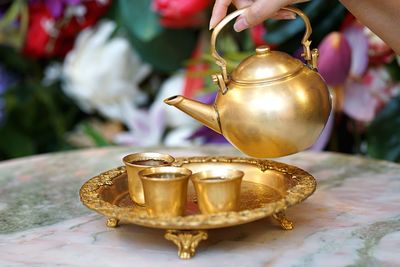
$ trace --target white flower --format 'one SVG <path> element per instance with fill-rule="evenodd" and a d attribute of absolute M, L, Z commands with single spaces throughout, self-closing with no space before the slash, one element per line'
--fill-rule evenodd
<path fill-rule="evenodd" d="M 184 72 L 180 72 L 170 77 L 162 84 L 159 92 L 156 98 L 155 102 L 163 102 L 164 99 L 175 95 L 182 95 L 184 90 L 185 75 Z M 199 123 L 191 117 L 174 107 L 166 106 L 165 113 L 166 111 L 166 124 L 171 127 L 190 126 L 199 126 Z"/>
<path fill-rule="evenodd" d="M 78 36 L 73 50 L 67 54 L 63 67 L 63 89 L 66 94 L 75 100 L 82 110 L 89 113 L 97 111 L 104 116 L 108 118 L 117 120 L 127 123 L 126 118 L 135 108 L 135 104 L 143 100 L 144 96 L 139 90 L 138 85 L 148 74 L 150 70 L 149 65 L 143 64 L 126 39 L 122 37 L 116 37 L 110 38 L 116 28 L 116 24 L 110 20 L 99 23 L 98 28 L 84 30 Z"/>
<path fill-rule="evenodd" d="M 151 146 L 163 144 L 169 146 L 187 146 L 196 142 L 188 139 L 200 125 L 197 121 L 175 108 L 166 105 L 163 101 L 166 98 L 174 95 L 183 93 L 184 85 L 184 77 L 183 72 L 169 77 L 163 84 L 155 100 L 148 110 L 143 110 L 135 109 L 130 113 L 126 113 L 126 124 L 129 130 L 125 132 L 117 134 L 113 140 L 116 144 L 123 145 L 128 145 Z M 167 128 L 170 131 L 164 136 Z"/>
<path fill-rule="evenodd" d="M 59 34 L 59 28 L 58 30 L 55 24 L 55 20 L 53 19 L 48 19 L 46 18 L 41 20 L 41 25 L 45 32 L 50 36 L 54 38 L 57 38 Z"/>
<path fill-rule="evenodd" d="M 163 110 L 164 106 L 160 103 L 153 103 L 149 110 L 145 110 L 135 109 L 132 113 L 128 114 L 130 118 L 127 118 L 127 126 L 129 131 L 120 133 L 115 136 L 113 140 L 116 144 L 125 145 L 135 145 L 144 147 L 147 146 L 159 145 L 161 143 L 161 139 L 165 129 L 165 115 Z"/>
<path fill-rule="evenodd" d="M 54 83 L 60 79 L 62 75 L 62 66 L 60 63 L 56 62 L 53 62 L 46 66 L 46 67 L 44 70 L 44 76 L 42 82 L 43 85 L 48 86 L 52 85 Z"/>
<path fill-rule="evenodd" d="M 64 13 L 64 17 L 69 18 L 76 17 L 76 19 L 80 22 L 82 22 L 86 13 L 87 13 L 87 8 L 83 5 L 68 5 L 65 10 Z"/>

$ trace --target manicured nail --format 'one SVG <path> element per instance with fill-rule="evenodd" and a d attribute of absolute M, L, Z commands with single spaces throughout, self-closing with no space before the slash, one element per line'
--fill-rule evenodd
<path fill-rule="evenodd" d="M 209 26 L 209 30 L 212 30 L 215 26 L 215 19 L 212 17 L 210 20 Z"/>
<path fill-rule="evenodd" d="M 289 14 L 282 16 L 281 17 L 281 18 L 287 20 L 291 20 L 296 19 L 296 15 L 292 13 L 293 14 Z"/>
<path fill-rule="evenodd" d="M 239 17 L 235 24 L 234 25 L 234 30 L 237 32 L 239 32 L 243 30 L 248 28 L 249 26 L 247 22 L 245 17 Z"/>

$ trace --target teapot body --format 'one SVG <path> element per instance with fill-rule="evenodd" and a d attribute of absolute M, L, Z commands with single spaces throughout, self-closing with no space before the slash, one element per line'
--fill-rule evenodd
<path fill-rule="evenodd" d="M 292 7 L 286 7 L 282 10 L 294 12 L 302 18 L 306 27 L 306 31 L 301 42 L 303 46 L 302 57 L 305 63 L 283 52 L 273 51 L 267 46 L 260 46 L 256 48 L 256 53 L 246 58 L 229 75 L 227 71 L 227 63 L 218 53 L 216 49 L 216 38 L 221 29 L 231 20 L 244 13 L 246 9 L 237 10 L 226 17 L 216 26 L 211 36 L 211 52 L 217 63 L 221 68 L 222 72 L 212 75 L 212 79 L 219 89 L 214 105 L 208 105 L 180 96 L 174 96 L 163 100 L 168 104 L 176 107 L 215 131 L 224 135 L 227 140 L 239 150 L 250 157 L 265 158 L 281 157 L 301 151 L 310 147 L 318 138 L 328 120 L 332 108 L 330 92 L 324 80 L 317 72 L 318 49 L 311 49 L 309 38 L 312 30 L 308 17 L 299 9 Z"/>
<path fill-rule="evenodd" d="M 315 142 L 321 133 L 328 119 L 331 109 L 331 97 L 325 82 L 319 74 L 302 63 L 301 68 L 295 73 L 275 80 L 253 84 L 245 84 L 231 80 L 227 85 L 228 90 L 224 93 L 220 91 L 214 103 L 214 107 L 218 115 L 221 132 L 232 145 L 242 152 L 250 156 L 260 158 L 279 157 L 295 153 L 308 148 Z"/>

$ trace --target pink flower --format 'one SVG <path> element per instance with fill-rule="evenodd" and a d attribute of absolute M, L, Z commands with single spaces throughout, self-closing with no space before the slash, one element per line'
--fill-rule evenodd
<path fill-rule="evenodd" d="M 335 114 L 334 110 L 331 110 L 328 120 L 321 134 L 317 140 L 310 148 L 310 150 L 315 151 L 320 151 L 324 149 L 327 145 L 329 141 L 334 127 L 335 115 Z"/>
<path fill-rule="evenodd" d="M 368 56 L 368 39 L 364 31 L 364 26 L 357 23 L 345 29 L 343 33 L 349 44 L 351 48 L 351 60 L 350 77 L 362 77 L 367 69 L 369 61 Z"/>
<path fill-rule="evenodd" d="M 364 122 L 370 122 L 375 116 L 396 93 L 399 89 L 399 84 L 395 84 L 387 71 L 383 66 L 378 68 L 370 68 L 360 81 L 350 80 L 346 85 L 345 89 L 344 106 L 343 108 L 345 113 L 353 119 Z"/>
<path fill-rule="evenodd" d="M 157 145 L 161 143 L 162 136 L 165 130 L 166 125 L 164 108 L 165 108 L 162 102 L 156 102 L 147 110 L 136 109 L 130 114 L 130 119 L 127 124 L 129 131 L 117 134 L 114 138 L 114 142 L 118 144 L 131 145 L 144 146 L 142 147 Z"/>
<path fill-rule="evenodd" d="M 351 64 L 351 48 L 347 40 L 344 35 L 338 32 L 332 32 L 324 38 L 319 46 L 319 51 L 320 55 L 318 63 L 318 70 L 319 72 L 330 86 L 335 86 L 343 84 L 346 80 L 349 75 Z"/>

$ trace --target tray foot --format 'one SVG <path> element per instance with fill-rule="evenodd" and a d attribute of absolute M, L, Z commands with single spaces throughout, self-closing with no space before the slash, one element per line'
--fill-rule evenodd
<path fill-rule="evenodd" d="M 106 223 L 107 227 L 114 228 L 118 226 L 119 220 L 115 218 L 108 218 Z"/>
<path fill-rule="evenodd" d="M 201 240 L 207 240 L 208 236 L 207 232 L 202 230 L 192 230 L 194 231 L 186 230 L 167 230 L 164 237 L 168 240 L 172 241 L 178 248 L 178 256 L 182 259 L 190 259 L 195 254 L 195 250 L 197 247 Z"/>
<path fill-rule="evenodd" d="M 279 212 L 277 213 L 272 215 L 272 216 L 280 225 L 282 229 L 287 230 L 291 230 L 295 227 L 294 226 L 293 222 L 286 218 L 286 216 L 284 212 Z"/>

